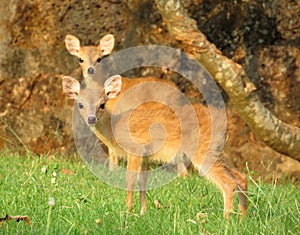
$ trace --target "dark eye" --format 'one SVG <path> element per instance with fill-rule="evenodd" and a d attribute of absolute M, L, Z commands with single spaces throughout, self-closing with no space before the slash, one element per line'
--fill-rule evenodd
<path fill-rule="evenodd" d="M 79 60 L 79 63 L 83 63 L 84 61 L 81 57 Z"/>
<path fill-rule="evenodd" d="M 100 106 L 101 109 L 104 109 L 105 107 L 105 103 L 102 103 Z"/>
<path fill-rule="evenodd" d="M 110 55 L 105 55 L 101 57 L 100 56 L 97 60 L 97 63 L 99 63 L 105 58 L 109 56 Z"/>
<path fill-rule="evenodd" d="M 78 105 L 80 110 L 81 109 L 84 107 L 82 103 L 79 103 Z"/>

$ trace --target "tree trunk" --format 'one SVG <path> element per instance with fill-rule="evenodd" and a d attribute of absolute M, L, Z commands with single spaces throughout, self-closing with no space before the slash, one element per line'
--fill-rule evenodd
<path fill-rule="evenodd" d="M 240 116 L 248 125 L 257 137 L 273 149 L 279 152 L 290 156 L 295 159 L 300 160 L 300 128 L 286 124 L 274 116 L 268 109 L 263 106 L 255 92 L 256 88 L 254 84 L 250 81 L 242 67 L 226 57 L 222 55 L 220 51 L 211 43 L 206 38 L 206 37 L 197 27 L 196 21 L 190 18 L 187 13 L 183 8 L 179 0 L 156 0 L 156 3 L 165 23 L 167 24 L 170 34 L 177 40 L 179 45 L 185 52 L 193 55 L 208 71 L 211 75 L 225 91 L 234 105 Z"/>

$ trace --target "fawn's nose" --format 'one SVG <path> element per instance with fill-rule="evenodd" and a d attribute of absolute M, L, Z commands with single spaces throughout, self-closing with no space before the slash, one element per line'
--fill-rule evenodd
<path fill-rule="evenodd" d="M 94 74 L 95 71 L 93 67 L 89 67 L 87 71 L 89 75 L 90 74 Z"/>
<path fill-rule="evenodd" d="M 95 116 L 89 116 L 87 120 L 87 121 L 89 125 L 93 125 L 96 124 L 96 120 L 97 120 Z"/>

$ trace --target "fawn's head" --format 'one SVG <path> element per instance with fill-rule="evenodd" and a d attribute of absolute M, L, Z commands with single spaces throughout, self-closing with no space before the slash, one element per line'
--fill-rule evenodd
<path fill-rule="evenodd" d="M 91 75 L 95 73 L 95 65 L 100 62 L 103 58 L 109 55 L 112 51 L 114 47 L 114 36 L 111 34 L 107 34 L 100 40 L 98 46 L 81 46 L 80 44 L 80 40 L 76 37 L 72 35 L 67 35 L 65 38 L 65 44 L 66 48 L 70 54 L 75 56 L 80 59 L 79 60 L 80 66 L 81 66 L 84 78 L 86 78 L 88 74 Z"/>
<path fill-rule="evenodd" d="M 83 88 L 82 90 L 79 81 L 73 78 L 68 76 L 64 76 L 62 82 L 63 90 L 67 97 L 71 99 L 77 100 L 79 110 L 82 117 L 88 125 L 95 125 L 97 121 L 97 114 L 99 115 L 103 114 L 105 109 L 105 105 L 108 100 L 116 97 L 120 93 L 122 85 L 122 79 L 120 75 L 116 75 L 111 77 L 105 81 L 103 89 L 93 89 Z"/>

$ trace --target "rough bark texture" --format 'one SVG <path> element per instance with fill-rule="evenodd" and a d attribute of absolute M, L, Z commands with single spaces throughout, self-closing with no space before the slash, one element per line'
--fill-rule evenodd
<path fill-rule="evenodd" d="M 242 67 L 226 57 L 222 55 L 220 51 L 212 44 L 207 40 L 205 35 L 199 31 L 195 20 L 190 18 L 179 0 L 157 0 L 156 2 L 165 22 L 168 26 L 170 32 L 176 40 L 180 41 L 180 46 L 188 53 L 194 55 L 197 60 L 202 63 L 214 78 L 222 87 L 226 92 L 242 118 L 249 126 L 254 133 L 269 146 L 277 151 L 288 155 L 300 161 L 300 130 L 297 126 L 292 126 L 281 121 L 272 114 L 268 109 L 264 107 L 255 93 L 256 87 L 250 80 Z"/>

